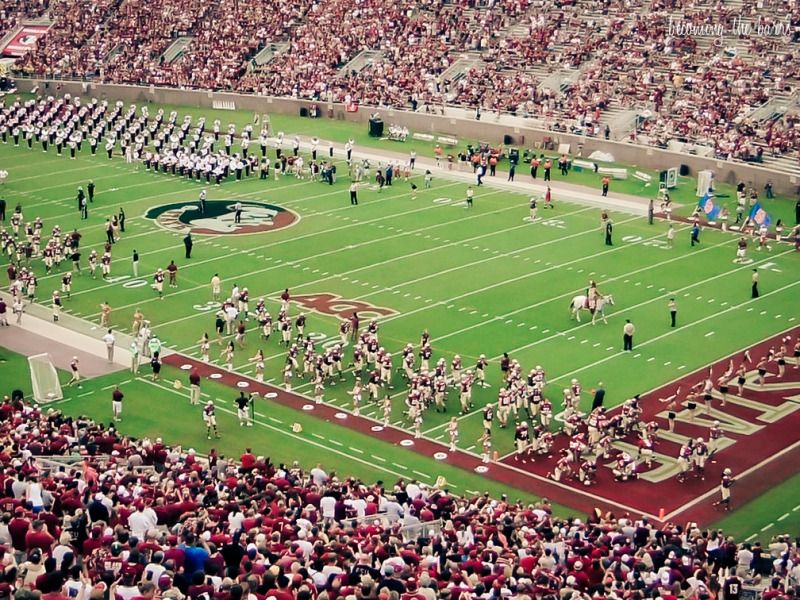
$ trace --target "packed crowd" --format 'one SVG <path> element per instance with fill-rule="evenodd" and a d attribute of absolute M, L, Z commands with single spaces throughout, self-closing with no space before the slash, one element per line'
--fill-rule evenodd
<path fill-rule="evenodd" d="M 795 152 L 798 145 L 798 116 L 795 108 L 784 115 L 762 115 L 751 123 L 750 112 L 777 94 L 792 95 L 800 78 L 794 48 L 800 37 L 800 10 L 795 3 L 782 0 L 727 6 L 718 0 L 571 0 L 546 9 L 528 0 L 508 0 L 484 2 L 403 1 L 387 6 L 368 0 L 362 2 L 293 0 L 274 7 L 265 0 L 233 3 L 230 9 L 206 0 L 193 0 L 190 6 L 171 0 L 156 11 L 139 0 L 74 1 L 44 4 L 44 0 L 16 0 L 0 11 L 0 31 L 8 29 L 22 17 L 47 11 L 55 26 L 42 42 L 16 65 L 20 71 L 42 75 L 92 77 L 103 81 L 231 90 L 341 102 L 428 109 L 453 104 L 538 118 L 550 126 L 589 135 L 601 135 L 601 115 L 612 106 L 650 112 L 639 129 L 631 132 L 631 141 L 666 147 L 671 139 L 712 146 L 717 157 L 761 161 L 763 156 Z M 733 28 L 736 19 L 784 29 L 775 35 L 746 35 L 745 50 L 729 51 L 715 39 L 673 33 L 676 18 L 682 25 Z M 543 77 L 566 68 L 581 72 L 563 90 L 542 89 Z M 260 67 L 253 58 L 270 43 L 285 43 L 289 46 Z M 170 61 L 163 54 L 178 37 L 190 38 L 187 46 Z M 480 59 L 467 69 L 450 69 L 466 51 Z M 354 68 L 343 68 L 366 49 L 377 53 Z"/>
<path fill-rule="evenodd" d="M 446 481 L 431 487 L 412 480 L 369 483 L 327 472 L 319 464 L 307 471 L 298 465 L 276 465 L 247 449 L 236 461 L 213 450 L 204 458 L 191 449 L 168 446 L 161 438 L 133 440 L 110 426 L 25 403 L 17 393 L 0 404 L 3 475 L 0 528 L 3 567 L 2 597 L 61 599 L 151 598 L 236 600 L 240 598 L 418 600 L 492 598 L 642 598 L 735 599 L 748 584 L 772 600 L 793 598 L 800 579 L 797 540 L 779 534 L 768 543 L 739 543 L 719 530 L 701 530 L 695 523 L 657 525 L 644 519 L 594 512 L 586 519 L 556 517 L 546 499 L 529 505 L 503 497 L 459 497 L 448 491 Z M 49 462 L 48 455 L 78 457 L 72 466 Z"/>

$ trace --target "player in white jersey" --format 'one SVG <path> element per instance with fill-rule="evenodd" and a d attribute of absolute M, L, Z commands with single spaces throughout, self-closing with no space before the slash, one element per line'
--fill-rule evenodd
<path fill-rule="evenodd" d="M 215 406 L 213 401 L 209 400 L 203 408 L 203 418 L 207 431 L 207 439 L 211 440 L 211 433 L 213 428 L 214 438 L 220 438 L 217 427 L 215 412 Z"/>

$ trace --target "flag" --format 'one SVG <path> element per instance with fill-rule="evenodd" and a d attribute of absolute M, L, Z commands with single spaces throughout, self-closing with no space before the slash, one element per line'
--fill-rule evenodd
<path fill-rule="evenodd" d="M 721 209 L 719 205 L 715 203 L 713 195 L 706 192 L 698 202 L 698 206 L 705 214 L 708 220 L 711 221 L 715 220 Z"/>
<path fill-rule="evenodd" d="M 749 217 L 755 224 L 759 226 L 763 225 L 768 226 L 771 224 L 771 219 L 769 215 L 766 211 L 761 205 L 760 202 L 756 202 L 756 203 L 752 208 L 750 212 Z"/>

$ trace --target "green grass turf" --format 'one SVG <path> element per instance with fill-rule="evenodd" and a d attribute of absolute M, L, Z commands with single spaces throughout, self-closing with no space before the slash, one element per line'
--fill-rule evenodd
<path fill-rule="evenodd" d="M 278 181 L 248 180 L 209 188 L 211 200 L 259 199 L 295 210 L 303 219 L 291 228 L 256 236 L 196 237 L 192 260 L 184 261 L 181 235 L 164 231 L 142 217 L 147 208 L 163 203 L 196 199 L 201 185 L 168 175 L 137 172 L 119 159 L 91 158 L 86 150 L 76 160 L 0 145 L 0 161 L 12 174 L 3 192 L 11 206 L 21 200 L 27 219 L 40 215 L 48 228 L 58 222 L 65 231 L 80 226 L 84 257 L 105 240 L 104 219 L 123 205 L 128 217 L 122 241 L 115 246 L 112 277 L 129 277 L 112 283 L 77 276 L 66 310 L 96 322 L 101 301 L 115 306 L 111 325 L 125 331 L 135 308 L 140 307 L 166 344 L 196 355 L 197 341 L 205 330 L 213 335 L 214 319 L 208 281 L 218 271 L 226 291 L 236 282 L 251 289 L 253 302 L 263 295 L 273 316 L 278 312 L 277 295 L 287 286 L 296 294 L 331 293 L 390 309 L 397 314 L 381 320 L 381 343 L 395 353 L 408 341 L 416 344 L 424 327 L 432 332 L 435 358 L 460 354 L 469 368 L 481 352 L 495 360 L 507 350 L 527 368 L 542 364 L 551 383 L 547 393 L 558 403 L 561 387 L 576 375 L 587 389 L 605 381 L 610 406 L 795 324 L 798 258 L 786 244 L 752 256 L 762 268 L 762 299 L 749 302 L 750 266 L 732 265 L 735 237 L 716 231 L 705 231 L 699 248 L 689 248 L 688 230 L 681 224 L 674 249 L 664 247 L 665 224 L 614 212 L 616 246 L 604 246 L 596 210 L 560 201 L 554 211 L 540 211 L 547 223 L 527 224 L 527 197 L 486 187 L 478 190 L 473 211 L 460 204 L 466 186 L 436 173 L 432 190 L 421 189 L 412 201 L 408 182 L 399 181 L 381 193 L 362 189 L 358 208 L 348 206 L 346 168 L 340 163 L 340 180 L 333 186 L 286 177 Z M 584 291 L 590 278 L 597 280 L 602 291 L 614 294 L 617 304 L 609 309 L 609 325 L 576 324 L 566 311 L 572 296 Z M 140 274 L 148 284 L 155 269 L 174 259 L 180 266 L 178 291 L 166 288 L 167 298 L 160 302 L 148 285 L 128 290 L 132 249 L 141 253 Z M 266 378 L 279 379 L 285 353 L 274 338 L 264 344 L 251 328 L 246 351 L 237 352 L 235 367 L 248 375 L 254 371 L 248 361 L 260 346 L 268 356 Z M 478 409 L 495 398 L 499 375 L 495 361 L 490 370 L 491 389 L 474 391 L 476 411 L 461 419 L 461 448 L 473 450 L 482 427 Z M 275 116 L 272 128 L 339 139 L 347 136 L 346 124 Z M 88 223 L 79 221 L 73 194 L 92 177 L 98 187 Z M 326 341 L 336 339 L 337 323 L 333 317 L 312 313 L 307 329 Z M 452 397 L 448 414 L 427 413 L 423 429 L 433 438 L 444 439 L 443 426 L 458 402 Z M 637 325 L 635 354 L 621 354 L 621 326 L 627 317 Z M 326 389 L 326 401 L 349 408 L 348 384 Z M 59 275 L 40 276 L 39 298 L 47 299 L 59 283 Z M 674 294 L 679 304 L 679 328 L 668 329 L 667 301 Z M 202 111 L 208 118 L 241 123 L 251 118 L 249 114 Z M 512 450 L 511 432 L 499 432 L 492 441 L 501 454 Z M 355 132 L 356 141 L 395 151 L 397 144 L 377 142 Z M 392 420 L 402 425 L 402 407 L 398 396 Z M 692 181 L 678 190 L 693 199 Z"/>
<path fill-rule="evenodd" d="M 432 485 L 439 475 L 445 477 L 450 491 L 460 495 L 474 495 L 487 492 L 495 498 L 506 493 L 512 501 L 535 502 L 538 498 L 524 491 L 506 487 L 472 473 L 383 442 L 376 438 L 337 426 L 262 398 L 258 400 L 253 427 L 239 427 L 233 400 L 237 394 L 228 387 L 209 381 L 203 384 L 203 398 L 215 399 L 220 439 L 207 440 L 201 409 L 189 405 L 187 388 L 176 390 L 171 382 L 185 377 L 177 368 L 163 367 L 161 381 L 155 382 L 142 371 L 137 378 L 125 372 L 84 380 L 81 388 L 63 388 L 64 399 L 51 405 L 69 416 L 89 415 L 101 422 L 111 422 L 111 390 L 117 382 L 125 395 L 122 421 L 116 424 L 121 433 L 137 437 L 162 437 L 166 443 L 205 453 L 214 448 L 222 454 L 236 458 L 248 447 L 256 454 L 270 457 L 274 464 L 297 462 L 307 470 L 319 463 L 327 470 L 334 470 L 339 477 L 356 476 L 367 482 L 382 480 L 390 485 L 401 479 L 414 479 Z M 5 350 L 1 355 L 0 372 L 4 381 L 14 373 L 19 389 L 30 395 L 30 380 L 27 358 Z M 553 505 L 557 514 L 564 516 L 576 513 L 565 507 Z M 292 432 L 292 426 L 297 423 L 303 427 L 301 433 Z M 68 380 L 68 374 L 61 372 L 62 383 Z"/>

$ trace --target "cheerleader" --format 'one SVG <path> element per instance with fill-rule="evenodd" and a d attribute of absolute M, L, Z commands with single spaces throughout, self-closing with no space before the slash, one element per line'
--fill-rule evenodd
<path fill-rule="evenodd" d="M 225 347 L 221 353 L 221 357 L 224 358 L 224 366 L 226 370 L 231 371 L 233 370 L 233 364 L 235 347 L 233 341 L 230 341 Z"/>
<path fill-rule="evenodd" d="M 423 417 L 421 403 L 418 401 L 414 403 L 414 404 L 410 415 L 412 419 L 412 423 L 414 432 L 414 439 L 420 439 L 422 435 L 421 429 L 423 421 Z"/>
<path fill-rule="evenodd" d="M 283 371 L 283 382 L 285 391 L 290 392 L 292 391 L 292 384 L 293 368 L 291 358 L 286 357 L 288 358 L 284 366 Z"/>
<path fill-rule="evenodd" d="M 210 347 L 210 342 L 208 334 L 204 333 L 202 337 L 199 341 L 199 351 L 201 356 L 201 360 L 206 363 L 210 361 L 209 357 Z"/>
<path fill-rule="evenodd" d="M 694 423 L 695 418 L 697 409 L 697 399 L 700 393 L 701 386 L 703 386 L 704 382 L 698 382 L 690 391 L 687 395 L 685 399 L 687 408 L 689 413 L 689 419 L 690 423 Z"/>
<path fill-rule="evenodd" d="M 725 372 L 717 379 L 718 388 L 721 395 L 721 406 L 726 406 L 727 395 L 729 391 L 729 383 L 734 372 L 733 361 L 731 360 Z"/>
<path fill-rule="evenodd" d="M 314 398 L 316 404 L 321 404 L 323 400 L 324 386 L 324 381 L 322 376 L 318 371 L 314 380 Z"/>
<path fill-rule="evenodd" d="M 384 397 L 382 409 L 383 411 L 383 426 L 387 427 L 389 424 L 392 409 L 391 398 L 388 394 Z"/>
<path fill-rule="evenodd" d="M 450 421 L 449 421 L 447 426 L 447 430 L 449 437 L 449 451 L 452 452 L 456 451 L 456 445 L 458 441 L 459 432 L 458 431 L 458 421 L 457 417 L 451 417 Z"/>
<path fill-rule="evenodd" d="M 674 432 L 675 422 L 676 417 L 677 399 L 681 392 L 681 388 L 679 386 L 674 394 L 666 398 L 660 398 L 659 402 L 667 405 L 668 428 L 669 432 Z"/>
<path fill-rule="evenodd" d="M 478 440 L 482 447 L 482 453 L 481 457 L 483 463 L 490 463 L 491 446 L 492 448 L 491 431 L 486 429 L 483 434 Z"/>
<path fill-rule="evenodd" d="M 254 357 L 251 358 L 251 362 L 255 362 L 255 377 L 258 382 L 264 382 L 264 356 L 263 352 L 260 348 Z"/>
<path fill-rule="evenodd" d="M 741 363 L 736 372 L 737 378 L 737 387 L 739 396 L 743 395 L 744 384 L 746 383 L 746 374 L 747 372 L 744 363 Z"/>
<path fill-rule="evenodd" d="M 756 366 L 758 374 L 756 381 L 759 385 L 759 386 L 763 388 L 765 382 L 765 378 L 767 373 L 767 361 L 766 357 L 762 357 Z"/>
<path fill-rule="evenodd" d="M 783 378 L 785 371 L 787 349 L 785 343 L 782 343 L 781 347 L 776 354 L 775 358 L 778 368 L 777 378 Z M 29 296 L 30 294 L 30 284 L 29 282 Z M 32 280 L 36 280 L 33 277 Z"/>
<path fill-rule="evenodd" d="M 362 399 L 362 394 L 363 388 L 360 377 L 356 377 L 353 389 L 349 393 L 352 397 L 353 408 L 353 412 L 354 416 L 360 416 L 360 407 Z"/>
<path fill-rule="evenodd" d="M 704 404 L 705 402 L 705 413 L 710 414 L 712 406 L 713 394 L 712 394 L 714 385 L 712 378 L 712 371 L 713 370 L 709 369 L 708 377 L 704 380 L 702 389 Z"/>
<path fill-rule="evenodd" d="M 793 355 L 795 360 L 795 364 L 793 368 L 796 370 L 800 369 L 800 337 L 799 335 L 796 341 L 794 347 Z"/>

